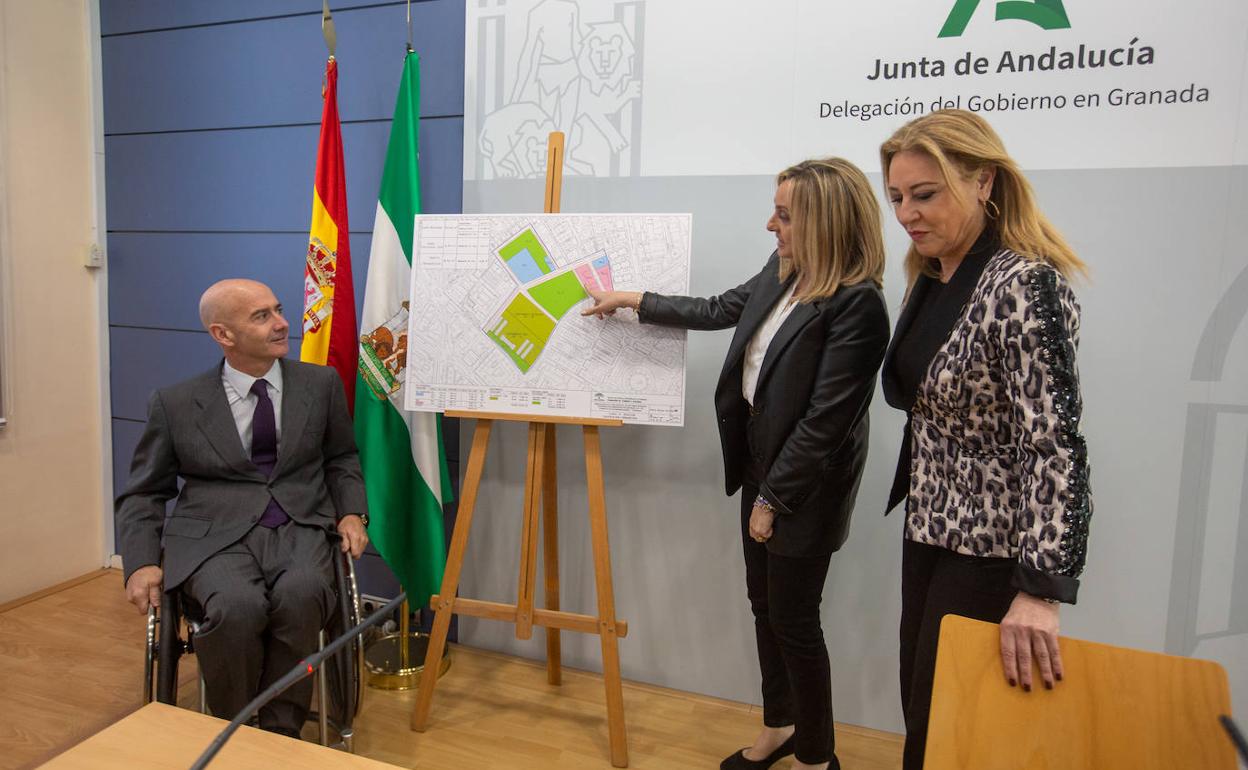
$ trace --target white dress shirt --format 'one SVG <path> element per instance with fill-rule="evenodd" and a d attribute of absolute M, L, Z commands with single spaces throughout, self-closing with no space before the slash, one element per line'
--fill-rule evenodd
<path fill-rule="evenodd" d="M 243 447 L 245 455 L 250 458 L 252 453 L 252 421 L 258 398 L 250 391 L 257 378 L 239 371 L 226 362 L 222 370 L 222 380 L 225 392 Z M 263 378 L 267 383 L 267 390 L 273 405 L 277 438 L 280 446 L 282 428 L 281 419 L 282 389 L 283 384 L 280 362 L 275 360 Z"/>
<path fill-rule="evenodd" d="M 796 280 L 793 283 L 772 309 L 763 323 L 748 344 L 745 352 L 742 383 L 742 393 L 747 403 L 753 406 L 758 377 L 770 343 L 797 303 L 792 300 L 796 284 Z"/>

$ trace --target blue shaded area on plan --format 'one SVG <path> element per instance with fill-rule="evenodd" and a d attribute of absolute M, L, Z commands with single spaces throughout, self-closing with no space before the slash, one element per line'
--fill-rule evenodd
<path fill-rule="evenodd" d="M 593 260 L 592 264 L 594 268 L 598 268 L 609 267 L 609 258 L 606 256 L 604 256 Z"/>
<path fill-rule="evenodd" d="M 521 249 L 511 259 L 507 260 L 507 265 L 521 283 L 527 283 L 540 277 L 545 274 L 537 264 L 533 257 L 527 249 Z"/>

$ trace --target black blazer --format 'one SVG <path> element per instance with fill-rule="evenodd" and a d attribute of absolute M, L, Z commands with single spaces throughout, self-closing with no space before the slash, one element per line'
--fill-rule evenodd
<path fill-rule="evenodd" d="M 714 298 L 693 298 L 644 293 L 639 310 L 641 322 L 692 329 L 736 328 L 716 389 L 715 400 L 725 468 L 726 493 L 731 495 L 741 487 L 747 464 L 752 458 L 765 472 L 759 492 L 774 505 L 778 513 L 768 550 L 786 556 L 809 556 L 833 553 L 844 543 L 868 448 L 868 408 L 889 337 L 889 321 L 882 291 L 870 281 L 840 288 L 833 297 L 796 306 L 772 339 L 759 373 L 752 420 L 741 392 L 744 358 L 748 343 L 793 280 L 779 281 L 779 256 L 774 253 L 761 271 L 745 283 Z"/>

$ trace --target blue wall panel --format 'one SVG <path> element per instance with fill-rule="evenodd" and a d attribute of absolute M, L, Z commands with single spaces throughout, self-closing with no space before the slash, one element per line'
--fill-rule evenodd
<path fill-rule="evenodd" d="M 306 15 L 315 17 L 319 21 L 322 5 L 314 0 L 101 0 L 101 30 L 104 37 L 151 30 L 159 30 L 176 27 L 224 24 L 276 16 Z M 337 25 L 340 16 L 352 13 L 349 9 L 361 6 L 397 6 L 401 13 L 406 4 L 404 0 L 385 2 L 378 0 L 336 0 L 329 4 Z M 417 13 L 417 7 L 433 0 L 412 0 L 413 16 Z"/>
<path fill-rule="evenodd" d="M 151 392 L 158 388 L 173 384 L 205 371 L 221 359 L 220 349 L 205 332 L 189 332 L 160 329 L 146 329 L 114 326 L 110 328 L 112 408 L 112 417 L 142 421 L 146 420 L 146 405 Z"/>
<path fill-rule="evenodd" d="M 105 137 L 109 229 L 113 231 L 257 231 L 306 232 L 310 221 L 318 126 L 112 136 Z M 450 213 L 462 210 L 462 117 L 421 120 L 421 167 L 424 210 L 429 213 Z M 352 231 L 372 231 L 390 122 L 344 125 L 343 134 L 349 212 Z"/>
<path fill-rule="evenodd" d="M 268 125 L 319 124 L 322 108 L 321 91 L 326 53 L 316 15 L 260 21 L 248 24 L 183 29 L 163 33 L 114 37 L 103 40 L 105 128 L 107 134 Z M 342 120 L 388 120 L 392 117 L 406 42 L 403 6 L 361 9 L 336 16 L 339 69 L 339 107 Z M 425 116 L 463 115 L 464 33 L 462 2 L 431 2 L 413 5 L 414 44 L 421 57 L 421 114 Z"/>
<path fill-rule="evenodd" d="M 144 423 L 114 418 L 111 422 L 112 429 L 113 473 L 113 483 L 114 495 L 118 495 L 124 490 L 127 479 L 131 459 L 144 427 Z"/>
<path fill-rule="evenodd" d="M 302 306 L 304 258 L 308 240 L 307 232 L 277 233 L 141 233 L 113 233 L 109 238 L 110 281 L 109 286 L 110 324 L 116 325 L 200 331 L 197 306 L 200 295 L 212 282 L 229 277 L 253 278 L 272 287 L 292 324 L 292 336 L 300 337 L 299 318 Z M 372 234 L 358 232 L 350 236 L 357 309 L 362 306 Z"/>

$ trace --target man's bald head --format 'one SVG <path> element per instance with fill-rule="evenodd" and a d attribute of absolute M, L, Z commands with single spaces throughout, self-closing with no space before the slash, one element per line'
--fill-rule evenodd
<path fill-rule="evenodd" d="M 264 284 L 253 280 L 236 278 L 222 280 L 212 285 L 202 294 L 199 304 L 200 319 L 205 329 L 209 329 L 213 323 L 228 324 L 241 313 L 245 312 L 248 306 L 258 299 L 262 299 L 266 296 L 272 296 L 271 290 Z"/>
<path fill-rule="evenodd" d="M 226 279 L 213 284 L 201 296 L 199 308 L 201 322 L 214 340 L 221 346 L 227 360 L 237 369 L 259 376 L 277 359 L 288 353 L 288 337 L 289 327 L 282 315 L 282 308 L 269 287 L 262 283 L 247 279 Z"/>

